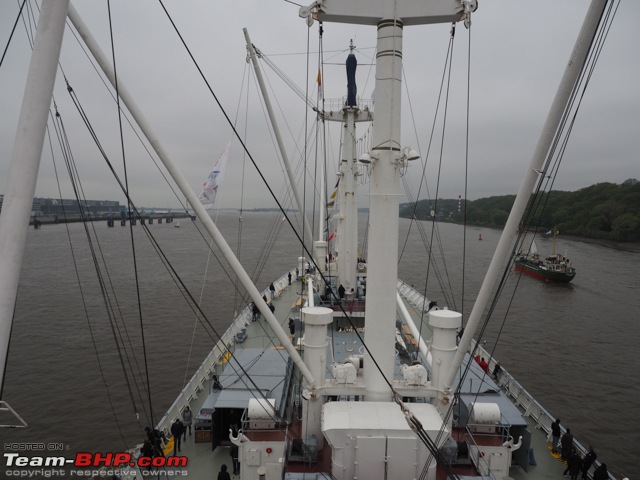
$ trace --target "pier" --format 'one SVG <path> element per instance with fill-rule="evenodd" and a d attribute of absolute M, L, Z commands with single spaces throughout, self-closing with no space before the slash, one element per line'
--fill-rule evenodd
<path fill-rule="evenodd" d="M 84 221 L 97 222 L 106 221 L 108 227 L 114 227 L 117 223 L 121 226 L 126 226 L 128 219 L 132 225 L 143 224 L 151 225 L 155 223 L 159 224 L 166 223 L 173 223 L 174 219 L 181 219 L 188 218 L 195 222 L 196 217 L 186 212 L 172 212 L 170 213 L 154 213 L 146 214 L 129 218 L 109 213 L 103 214 L 97 214 L 93 213 L 83 216 L 79 214 L 57 215 L 33 215 L 30 219 L 29 225 L 37 229 L 45 225 L 71 223 L 76 223 Z"/>

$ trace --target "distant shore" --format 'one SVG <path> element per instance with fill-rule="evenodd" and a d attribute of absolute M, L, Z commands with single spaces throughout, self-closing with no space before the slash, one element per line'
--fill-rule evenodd
<path fill-rule="evenodd" d="M 569 239 L 575 241 L 579 241 L 585 243 L 594 244 L 609 248 L 623 251 L 627 251 L 636 253 L 640 253 L 640 242 L 620 242 L 609 240 L 575 236 L 567 235 L 563 235 L 558 237 L 560 239 Z"/>
<path fill-rule="evenodd" d="M 600 239 L 569 235 L 563 235 L 556 237 L 560 240 L 565 239 L 591 244 L 599 245 L 604 247 L 622 251 L 626 251 L 636 253 L 640 253 L 640 242 L 621 242 L 605 239 Z M 499 227 L 484 225 L 473 225 L 467 224 L 467 227 L 484 228 L 503 231 L 503 227 Z M 463 224 L 455 222 L 449 222 L 461 225 Z"/>

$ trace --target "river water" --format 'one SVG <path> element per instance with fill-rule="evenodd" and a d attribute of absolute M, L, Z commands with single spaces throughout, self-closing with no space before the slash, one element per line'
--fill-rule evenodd
<path fill-rule="evenodd" d="M 82 224 L 53 225 L 29 232 L 9 355 L 3 398 L 30 424 L 27 429 L 0 429 L 2 447 L 11 442 L 58 443 L 66 452 L 122 450 L 141 441 L 143 428 L 160 418 L 217 339 L 201 326 L 162 262 L 155 256 L 141 227 L 134 227 L 139 294 L 135 285 L 129 228 L 95 223 L 98 241 L 92 242 L 100 263 L 109 265 L 102 281 L 118 294 L 107 303 L 119 327 L 111 327 Z M 573 260 L 578 275 L 570 285 L 552 284 L 511 274 L 483 338 L 485 345 L 518 380 L 585 445 L 592 445 L 613 474 L 637 478 L 640 423 L 633 412 L 640 411 L 640 373 L 635 345 L 640 337 L 640 271 L 640 253 L 562 239 L 558 240 L 558 250 Z M 221 335 L 232 319 L 238 298 L 228 266 L 208 257 L 208 244 L 192 222 L 183 220 L 179 229 L 174 224 L 151 225 L 151 231 L 193 297 L 199 300 L 209 322 Z M 465 229 L 459 225 L 441 224 L 432 244 L 441 245 L 448 262 L 442 263 L 438 247 L 434 256 L 450 293 L 444 296 L 433 268 L 429 269 L 427 296 L 460 311 L 467 317 L 501 232 L 473 227 Z M 280 214 L 244 213 L 242 222 L 241 261 L 249 273 L 257 275 L 257 287 L 266 288 L 271 280 L 293 267 L 301 251 Z M 401 278 L 424 291 L 427 253 L 417 228 L 400 219 L 400 246 L 406 245 L 399 268 Z M 216 221 L 235 251 L 238 245 L 238 213 L 222 213 Z M 142 391 L 144 372 L 124 379 L 122 363 L 128 371 L 145 372 L 144 349 L 149 370 L 150 394 Z M 537 239 L 539 252 L 551 251 L 551 240 Z M 269 252 L 263 249 L 265 238 L 277 238 Z M 117 349 L 114 337 L 125 338 L 126 350 Z M 426 237 L 431 238 L 430 225 L 425 223 Z M 77 263 L 72 262 L 70 243 Z M 148 394 L 154 411 L 148 409 Z M 256 272 L 258 261 L 265 266 Z"/>

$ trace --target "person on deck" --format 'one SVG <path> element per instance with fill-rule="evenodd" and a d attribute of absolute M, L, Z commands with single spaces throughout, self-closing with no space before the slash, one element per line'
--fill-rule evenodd
<path fill-rule="evenodd" d="M 568 476 L 565 474 L 569 473 L 571 480 L 577 480 L 582 468 L 582 459 L 576 449 L 572 449 L 572 452 L 567 462 L 567 467 L 564 473 L 564 476 Z"/>
<path fill-rule="evenodd" d="M 269 287 L 271 297 L 272 301 L 275 297 L 275 287 L 273 283 L 271 283 Z"/>
<path fill-rule="evenodd" d="M 485 373 L 488 373 L 489 367 L 487 361 L 482 357 L 479 363 L 480 366 Z"/>
<path fill-rule="evenodd" d="M 153 428 L 153 430 L 149 427 L 145 427 L 145 431 L 147 438 L 151 444 L 154 450 L 154 456 L 164 456 L 164 454 L 161 442 L 162 438 L 158 430 Z"/>
<path fill-rule="evenodd" d="M 338 289 L 339 296 L 340 302 L 341 303 L 342 303 L 345 293 L 345 289 L 343 285 L 341 283 Z"/>
<path fill-rule="evenodd" d="M 609 476 L 606 464 L 602 463 L 599 467 L 598 466 L 594 472 L 593 476 L 593 480 L 608 480 Z"/>
<path fill-rule="evenodd" d="M 558 453 L 558 449 L 557 449 L 559 441 L 561 436 L 560 419 L 556 419 L 552 424 L 551 426 L 552 440 L 552 453 Z"/>
<path fill-rule="evenodd" d="M 230 447 L 230 455 L 232 459 L 233 469 L 233 475 L 239 475 L 240 471 L 239 456 L 239 451 L 238 446 L 233 443 L 232 443 Z"/>
<path fill-rule="evenodd" d="M 193 413 L 190 408 L 188 404 L 183 411 L 182 416 L 182 421 L 183 425 L 184 435 L 183 439 L 186 441 L 187 429 L 190 437 L 192 433 L 191 429 L 193 417 Z"/>
<path fill-rule="evenodd" d="M 141 457 L 145 457 L 150 459 L 154 457 L 154 448 L 151 442 L 148 438 L 145 438 L 145 439 L 142 446 L 140 450 Z M 150 464 L 146 467 L 149 472 L 151 470 L 151 466 Z"/>
<path fill-rule="evenodd" d="M 221 467 L 219 474 L 218 472 L 217 480 L 231 480 L 229 473 L 227 472 L 227 468 L 226 464 L 223 464 Z"/>
<path fill-rule="evenodd" d="M 176 418 L 171 427 L 171 432 L 173 436 L 174 440 L 174 457 L 181 449 L 181 438 L 184 432 L 184 426 L 179 418 Z"/>
<path fill-rule="evenodd" d="M 573 435 L 568 428 L 565 433 L 562 437 L 560 442 L 561 444 L 561 459 L 568 461 L 572 451 L 573 447 Z"/>
<path fill-rule="evenodd" d="M 288 276 L 287 274 L 288 280 L 288 284 L 291 285 L 292 276 L 291 272 L 288 272 Z"/>
<path fill-rule="evenodd" d="M 290 331 L 290 332 L 292 339 L 295 334 L 295 322 L 293 318 L 289 318 L 288 326 Z"/>
<path fill-rule="evenodd" d="M 501 370 L 501 366 L 499 362 L 496 362 L 492 374 L 496 381 L 499 382 L 500 378 Z"/>
<path fill-rule="evenodd" d="M 582 467 L 582 478 L 585 480 L 589 477 L 587 477 L 588 472 L 592 465 L 596 461 L 597 455 L 594 450 L 592 446 L 589 446 L 589 450 L 585 456 L 583 460 Z"/>

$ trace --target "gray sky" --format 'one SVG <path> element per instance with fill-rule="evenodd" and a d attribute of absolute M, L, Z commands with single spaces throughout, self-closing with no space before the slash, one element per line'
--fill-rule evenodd
<path fill-rule="evenodd" d="M 588 6 L 587 0 L 540 0 L 534 3 L 516 0 L 484 0 L 474 15 L 471 33 L 471 83 L 468 186 L 469 199 L 516 193 Z M 237 207 L 243 197 L 245 208 L 275 206 L 253 166 L 244 157 L 240 147 L 156 0 L 112 0 L 117 68 L 120 80 L 127 86 L 196 192 L 227 143 L 232 139 L 231 154 L 219 207 Z M 312 52 L 318 52 L 318 24 L 308 30 L 295 5 L 277 0 L 218 2 L 194 0 L 164 0 L 167 7 L 219 99 L 246 139 L 247 145 L 278 196 L 287 204 L 284 173 L 255 85 L 253 73 L 247 69 L 243 27 L 248 27 L 252 41 L 304 91 L 305 78 L 314 99 L 318 56 L 311 54 L 307 73 L 307 37 Z M 630 177 L 640 178 L 637 143 L 640 132 L 640 62 L 637 54 L 640 32 L 632 22 L 640 17 L 640 2 L 622 2 L 584 100 L 554 188 L 573 191 L 599 182 L 621 182 Z M 449 37 L 449 25 L 405 27 L 403 57 L 407 92 L 403 99 L 403 142 L 426 154 Z M 449 199 L 464 193 L 466 69 L 469 32 L 458 25 L 439 188 L 437 182 L 442 124 L 439 120 L 427 169 L 429 194 Z M 67 28 L 61 64 L 117 170 L 123 171 L 116 107 Z M 343 63 L 351 37 L 358 49 L 358 94 L 366 100 L 372 96 L 374 73 L 375 27 L 324 24 L 324 86 L 327 99 L 337 99 L 347 94 Z M 0 74 L 0 194 L 4 190 L 28 62 L 29 50 L 24 26 L 20 24 Z M 63 117 L 87 198 L 124 201 L 73 107 L 59 75 L 54 95 Z M 173 207 L 179 205 L 143 149 L 125 126 L 126 158 L 133 200 L 140 206 Z M 271 70 L 264 71 L 273 90 L 272 97 L 291 161 L 299 166 L 305 133 L 305 106 Z M 106 53 L 111 55 L 105 2 L 74 0 L 75 5 Z M 58 197 L 52 158 L 46 142 L 35 196 Z M 7 0 L 0 3 L 0 38 L 3 49 L 21 2 Z M 340 129 L 334 125 L 328 133 L 329 183 L 334 183 Z M 59 148 L 53 147 L 63 198 L 73 197 Z M 316 151 L 313 118 L 308 115 L 309 163 L 314 164 Z M 408 176 L 416 193 L 421 170 L 420 162 L 413 162 Z M 360 185 L 361 205 L 366 205 L 367 182 Z M 364 135 L 368 125 L 359 123 L 358 135 Z"/>

